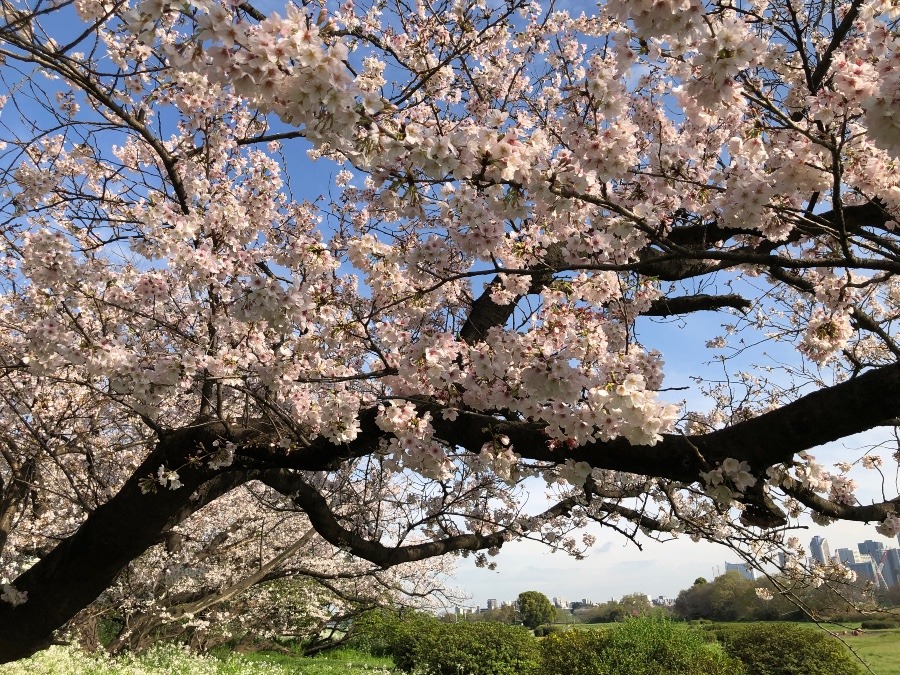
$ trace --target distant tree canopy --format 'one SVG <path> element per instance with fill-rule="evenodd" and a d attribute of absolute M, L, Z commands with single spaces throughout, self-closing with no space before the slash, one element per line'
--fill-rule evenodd
<path fill-rule="evenodd" d="M 647 595 L 640 593 L 632 593 L 624 596 L 619 600 L 611 600 L 584 611 L 581 618 L 588 623 L 608 623 L 621 621 L 627 618 L 647 615 L 654 609 Z"/>
<path fill-rule="evenodd" d="M 489 621 L 510 624 L 515 624 L 518 620 L 515 608 L 511 604 L 505 606 L 477 613 L 471 617 L 477 621 Z"/>
<path fill-rule="evenodd" d="M 708 619 L 722 621 L 804 620 L 811 616 L 818 618 L 831 618 L 845 615 L 853 606 L 874 608 L 874 599 L 869 591 L 858 585 L 845 584 L 838 586 L 824 584 L 820 586 L 804 583 L 793 583 L 783 577 L 774 579 L 781 588 L 791 588 L 786 595 L 776 591 L 773 583 L 768 580 L 750 580 L 743 577 L 739 572 L 731 571 L 708 582 L 699 583 L 695 581 L 691 587 L 680 591 L 673 608 L 676 617 L 687 619 Z"/>
<path fill-rule="evenodd" d="M 519 594 L 518 599 L 518 605 L 523 624 L 528 627 L 533 629 L 542 624 L 550 623 L 556 618 L 556 610 L 546 595 L 536 591 L 526 591 Z"/>
<path fill-rule="evenodd" d="M 731 571 L 707 583 L 697 584 L 680 592 L 675 603 L 674 610 L 679 617 L 690 619 L 704 618 L 728 621 L 737 621 L 755 619 L 773 619 L 778 617 L 770 615 L 771 602 L 759 598 L 756 592 L 757 584 L 743 577 L 740 573 Z"/>

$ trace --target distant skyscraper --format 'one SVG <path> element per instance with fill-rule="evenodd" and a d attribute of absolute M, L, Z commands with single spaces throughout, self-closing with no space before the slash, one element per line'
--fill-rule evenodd
<path fill-rule="evenodd" d="M 893 586 L 900 584 L 900 550 L 895 548 L 887 549 L 887 555 L 885 560 L 885 564 L 882 571 L 888 583 Z"/>
<path fill-rule="evenodd" d="M 864 555 L 868 555 L 871 559 L 877 563 L 880 561 L 885 547 L 883 543 L 871 540 L 867 540 L 856 545 L 860 553 Z"/>
<path fill-rule="evenodd" d="M 880 582 L 876 579 L 876 565 L 872 560 L 865 556 L 866 559 L 860 562 L 850 563 L 847 565 L 851 570 L 857 574 L 857 584 L 868 581 L 880 586 Z"/>
<path fill-rule="evenodd" d="M 487 609 L 490 610 L 495 610 L 499 608 L 499 604 L 497 599 L 488 599 L 487 602 Z"/>
<path fill-rule="evenodd" d="M 838 548 L 835 553 L 840 561 L 842 563 L 846 565 L 863 562 L 863 556 L 858 552 L 848 548 Z"/>
<path fill-rule="evenodd" d="M 826 564 L 830 562 L 831 556 L 830 549 L 826 539 L 817 535 L 812 538 L 810 545 L 810 551 L 814 560 L 822 564 Z"/>
<path fill-rule="evenodd" d="M 726 563 L 726 573 L 732 571 L 737 571 L 745 578 L 751 580 L 755 580 L 755 574 L 753 569 L 746 563 Z"/>

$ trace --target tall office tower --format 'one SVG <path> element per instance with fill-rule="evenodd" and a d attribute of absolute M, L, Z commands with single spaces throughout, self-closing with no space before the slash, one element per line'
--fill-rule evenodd
<path fill-rule="evenodd" d="M 885 561 L 885 565 L 882 571 L 888 583 L 893 586 L 900 584 L 900 550 L 893 548 L 887 549 L 887 555 Z"/>
<path fill-rule="evenodd" d="M 726 563 L 726 573 L 732 571 L 737 571 L 745 578 L 749 580 L 755 580 L 755 571 L 746 563 Z"/>
<path fill-rule="evenodd" d="M 824 565 L 830 562 L 831 555 L 829 546 L 826 539 L 817 535 L 812 538 L 810 545 L 810 551 L 814 560 Z"/>
<path fill-rule="evenodd" d="M 858 552 L 848 548 L 838 548 L 835 553 L 839 559 L 840 562 L 846 565 L 863 562 L 864 557 Z"/>
<path fill-rule="evenodd" d="M 867 540 L 856 545 L 860 553 L 864 555 L 869 555 L 873 561 L 880 561 L 885 547 L 883 543 L 871 540 Z"/>
<path fill-rule="evenodd" d="M 847 565 L 852 571 L 856 573 L 858 582 L 866 581 L 871 582 L 880 587 L 882 584 L 878 578 L 876 564 L 870 559 L 867 558 L 861 562 L 851 563 Z"/>

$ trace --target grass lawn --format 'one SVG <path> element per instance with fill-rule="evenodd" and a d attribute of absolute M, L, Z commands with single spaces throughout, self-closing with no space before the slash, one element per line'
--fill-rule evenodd
<path fill-rule="evenodd" d="M 393 675 L 391 659 L 376 658 L 353 651 L 337 651 L 327 655 L 308 658 L 269 653 L 237 654 L 223 658 L 194 656 L 172 647 L 161 647 L 142 655 L 111 659 L 101 655 L 89 655 L 70 648 L 54 647 L 28 659 L 0 666 L 0 675 Z"/>
<path fill-rule="evenodd" d="M 301 657 L 269 652 L 246 653 L 240 656 L 240 660 L 247 665 L 269 664 L 283 668 L 287 672 L 302 675 L 355 675 L 364 673 L 368 675 L 386 675 L 394 673 L 392 660 L 388 658 L 376 657 L 352 650 L 338 650 L 313 657 Z"/>
<path fill-rule="evenodd" d="M 849 635 L 840 637 L 850 649 L 867 663 L 873 672 L 877 675 L 900 675 L 900 629 L 893 629 L 889 630 L 874 630 L 866 631 L 858 636 Z"/>

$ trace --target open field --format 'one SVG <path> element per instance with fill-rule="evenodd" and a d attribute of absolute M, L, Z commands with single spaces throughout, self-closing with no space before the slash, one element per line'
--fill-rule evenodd
<path fill-rule="evenodd" d="M 851 650 L 865 662 L 876 675 L 900 675 L 900 629 L 884 630 L 867 631 L 858 636 L 839 636 Z"/>

